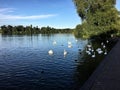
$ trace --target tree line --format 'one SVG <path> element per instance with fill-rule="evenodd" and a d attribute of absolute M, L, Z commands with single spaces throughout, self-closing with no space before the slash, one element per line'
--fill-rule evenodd
<path fill-rule="evenodd" d="M 73 0 L 77 10 L 77 12 L 81 19 L 82 23 L 82 24 L 77 25 L 75 30 L 74 32 L 76 36 L 79 36 L 85 38 L 90 38 L 95 36 L 99 36 L 101 35 L 105 37 L 110 37 L 112 34 L 118 36 L 116 35 L 120 35 L 120 19 L 119 14 L 120 12 L 116 9 L 115 4 L 116 4 L 116 0 Z"/>
<path fill-rule="evenodd" d="M 70 33 L 74 30 L 68 28 L 64 29 L 58 29 L 47 26 L 48 27 L 43 27 L 39 28 L 38 26 L 34 27 L 32 25 L 24 27 L 23 25 L 14 26 L 8 25 L 5 25 L 1 26 L 0 32 L 3 34 L 39 34 L 40 33 L 45 34 L 58 33 Z"/>

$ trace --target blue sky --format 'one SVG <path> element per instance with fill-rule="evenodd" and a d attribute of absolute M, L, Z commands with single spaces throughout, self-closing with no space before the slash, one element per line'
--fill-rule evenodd
<path fill-rule="evenodd" d="M 72 1 L 73 0 L 0 0 L 0 26 L 3 25 L 22 25 L 27 26 L 25 25 L 30 25 L 42 27 L 43 26 L 49 26 L 57 28 L 73 28 L 78 24 L 80 23 L 80 19 L 77 14 L 76 11 L 74 4 Z M 120 9 L 120 0 L 117 0 L 117 4 L 116 6 L 119 11 Z"/>

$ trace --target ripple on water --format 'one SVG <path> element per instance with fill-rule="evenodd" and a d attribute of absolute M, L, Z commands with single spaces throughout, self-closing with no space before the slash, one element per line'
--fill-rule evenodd
<path fill-rule="evenodd" d="M 75 86 L 76 81 L 74 79 L 74 74 L 76 69 L 76 65 L 79 63 L 74 61 L 79 59 L 77 58 L 80 57 L 78 53 L 78 44 L 80 48 L 83 48 L 86 43 L 87 42 L 82 41 L 81 39 L 80 42 L 83 42 L 82 45 L 79 43 L 79 39 L 76 43 L 75 39 L 72 34 L 68 35 L 69 34 L 57 34 L 53 36 L 44 36 L 40 35 L 36 36 L 25 36 L 21 38 L 20 36 L 12 36 L 15 37 L 11 39 L 7 39 L 10 37 L 0 37 L 0 47 L 1 45 L 0 52 L 0 89 L 6 89 L 27 90 L 52 90 L 63 89 L 68 90 Z M 67 40 L 71 40 L 73 45 L 72 44 L 73 47 L 72 48 L 68 48 Z M 48 55 L 48 51 L 49 49 L 53 49 L 54 50 L 54 54 L 51 56 Z M 64 48 L 68 53 L 64 58 L 63 52 Z M 57 44 L 55 45 L 52 44 L 52 40 L 53 41 L 56 40 Z"/>

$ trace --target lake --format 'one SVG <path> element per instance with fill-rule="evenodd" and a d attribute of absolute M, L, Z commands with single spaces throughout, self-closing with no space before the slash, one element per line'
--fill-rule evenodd
<path fill-rule="evenodd" d="M 79 51 L 83 51 L 88 42 L 87 40 L 77 39 L 77 41 L 73 34 L 59 34 L 45 35 L 40 34 L 36 35 L 0 35 L 0 89 L 3 90 L 12 90 L 40 90 L 77 90 L 80 86 L 79 82 L 81 81 L 76 79 L 78 78 L 76 74 L 77 72 L 78 74 L 78 66 L 80 66 L 82 62 L 82 55 Z M 49 50 L 53 50 L 53 54 L 49 56 L 48 52 Z M 72 47 L 68 47 L 68 41 L 69 43 L 71 42 L 72 43 Z M 66 56 L 63 53 L 65 49 L 67 52 Z M 52 43 L 55 42 L 57 43 Z"/>

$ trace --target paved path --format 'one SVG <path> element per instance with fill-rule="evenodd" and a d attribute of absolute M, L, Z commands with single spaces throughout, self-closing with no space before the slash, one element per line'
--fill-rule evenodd
<path fill-rule="evenodd" d="M 109 53 L 101 63 L 95 71 L 88 80 L 87 82 L 86 80 L 86 82 L 80 90 L 120 90 L 120 39 L 117 43 L 112 49 Z"/>

